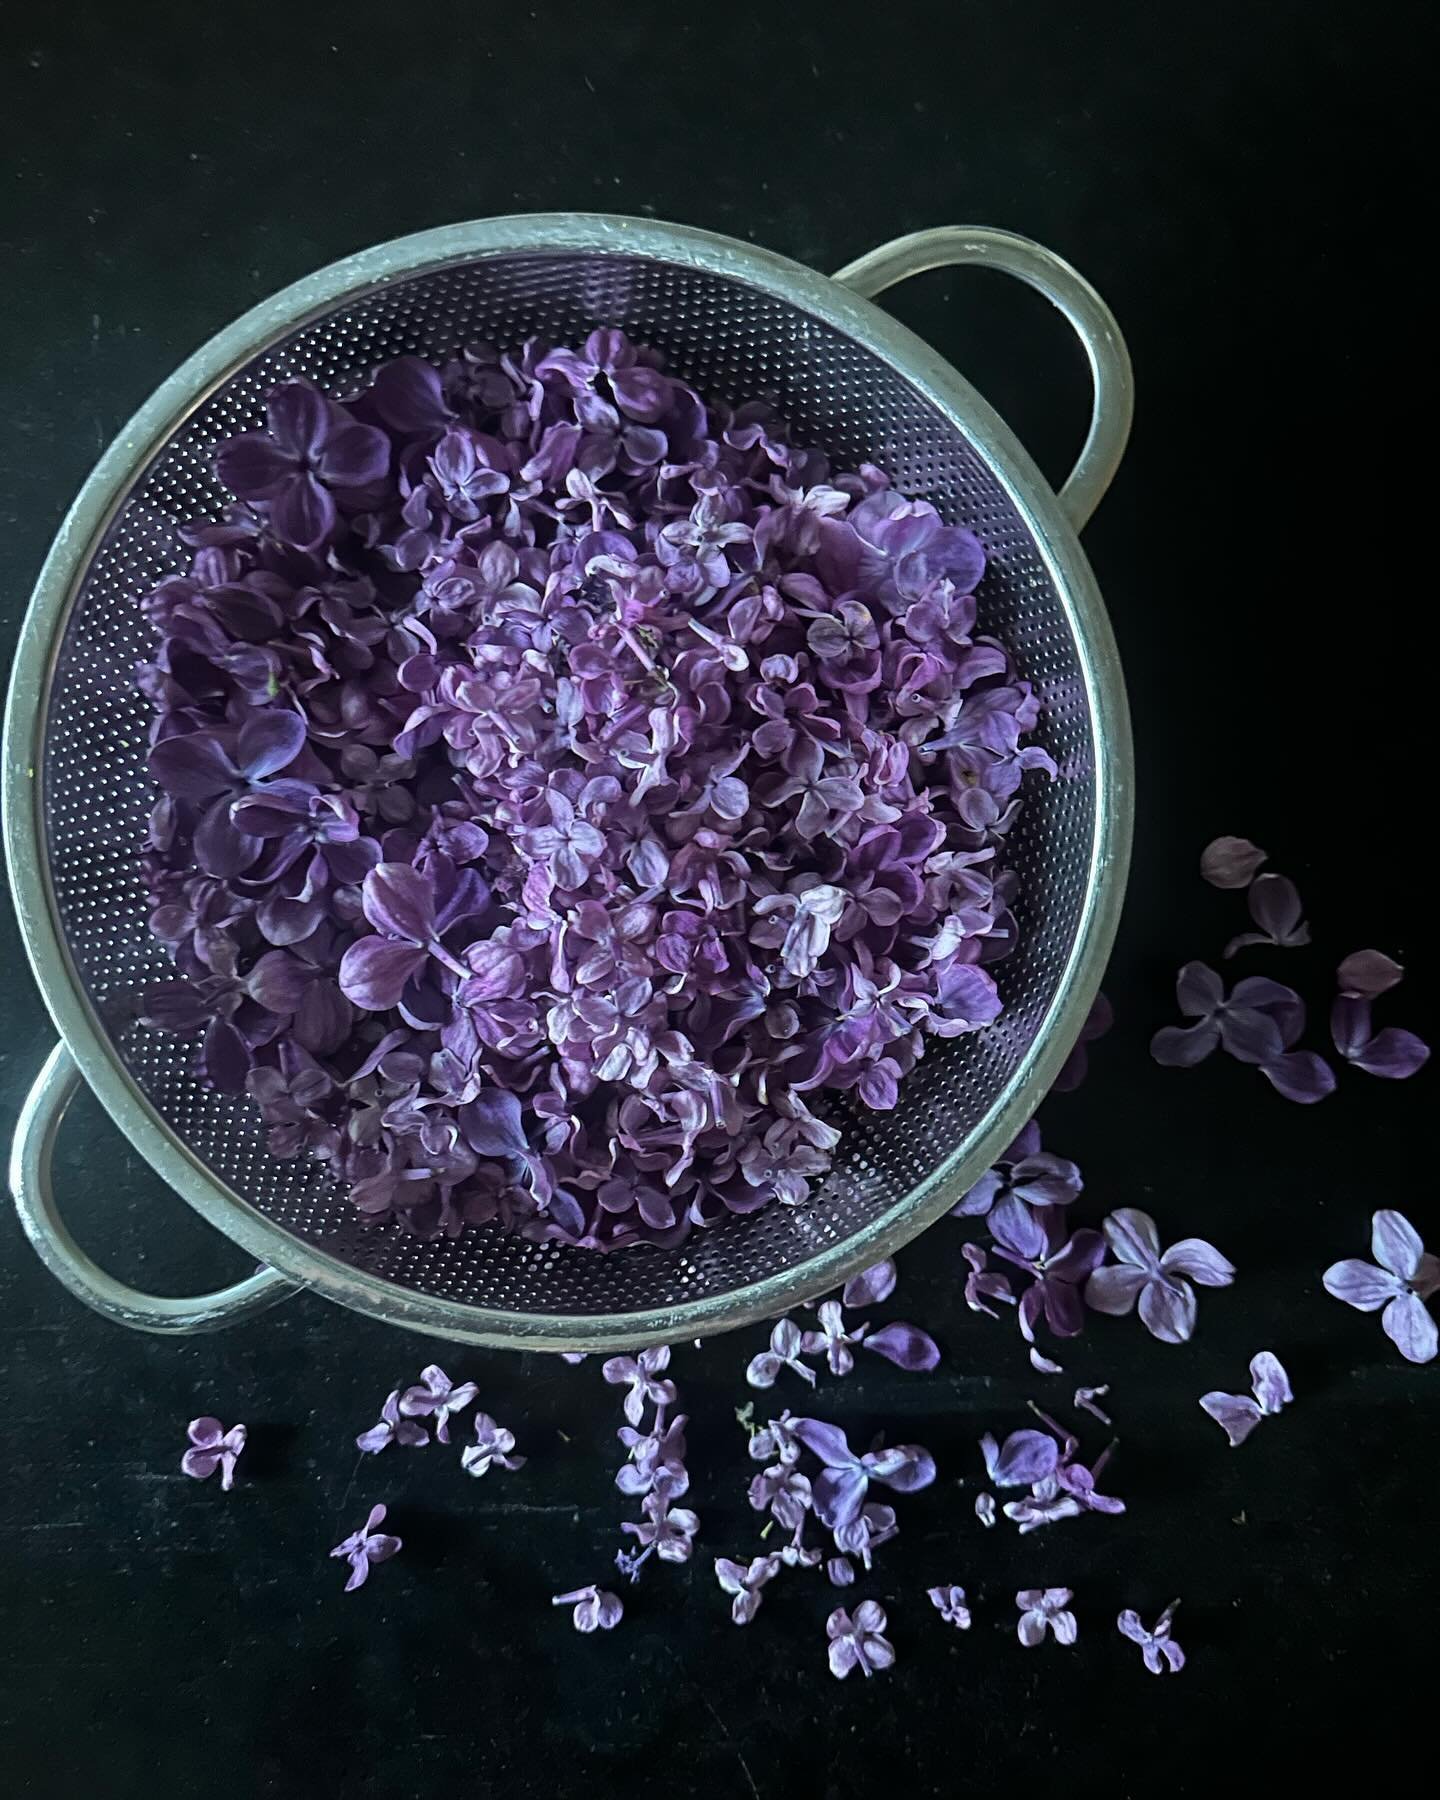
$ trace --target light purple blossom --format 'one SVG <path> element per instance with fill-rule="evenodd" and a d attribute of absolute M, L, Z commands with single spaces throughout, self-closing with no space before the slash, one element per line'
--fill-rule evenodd
<path fill-rule="evenodd" d="M 185 1474 L 196 1479 L 208 1479 L 218 1468 L 221 1472 L 221 1489 L 228 1492 L 233 1488 L 235 1466 L 247 1442 L 247 1428 L 242 1422 L 226 1430 L 218 1419 L 209 1416 L 193 1419 L 186 1428 L 191 1447 L 182 1455 L 181 1466 Z"/>
<path fill-rule="evenodd" d="M 377 1503 L 371 1510 L 364 1525 L 330 1551 L 330 1557 L 347 1559 L 351 1570 L 343 1591 L 349 1592 L 363 1585 L 368 1578 L 371 1566 L 387 1561 L 403 1547 L 399 1537 L 379 1532 L 377 1528 L 385 1519 L 387 1510 L 384 1504 Z"/>
<path fill-rule="evenodd" d="M 670 1405 L 676 1400 L 675 1383 L 662 1375 L 669 1365 L 671 1352 L 669 1346 L 657 1346 L 641 1351 L 636 1357 L 620 1356 L 607 1359 L 602 1366 L 602 1377 L 608 1384 L 627 1386 L 623 1407 L 624 1417 L 633 1426 L 639 1427 L 647 1404 Z"/>
<path fill-rule="evenodd" d="M 1179 1603 L 1176 1599 L 1166 1607 L 1151 1628 L 1145 1628 L 1136 1612 L 1128 1609 L 1117 1615 L 1117 1628 L 1124 1637 L 1140 1646 L 1146 1668 L 1150 1673 L 1158 1675 L 1167 1672 L 1180 1672 L 1186 1661 L 1184 1652 L 1171 1635 L 1172 1620 Z"/>
<path fill-rule="evenodd" d="M 621 1621 L 624 1609 L 622 1600 L 612 1592 L 599 1589 L 593 1584 L 551 1598 L 553 1606 L 573 1605 L 572 1622 L 577 1631 L 588 1634 L 598 1630 L 611 1630 Z"/>
<path fill-rule="evenodd" d="M 1155 1220 L 1139 1209 L 1122 1208 L 1108 1216 L 1103 1225 L 1104 1239 L 1116 1261 L 1089 1274 L 1085 1289 L 1085 1302 L 1096 1311 L 1113 1315 L 1127 1315 L 1138 1303 L 1140 1317 L 1149 1332 L 1163 1342 L 1180 1343 L 1192 1336 L 1198 1308 L 1192 1282 L 1208 1287 L 1230 1286 L 1235 1274 L 1234 1266 L 1204 1239 L 1184 1239 L 1162 1252 Z"/>
<path fill-rule="evenodd" d="M 1370 999 L 1342 995 L 1334 1001 L 1331 1016 L 1331 1030 L 1336 1049 L 1353 1066 L 1378 1077 L 1393 1080 L 1408 1079 L 1429 1060 L 1430 1048 L 1413 1032 L 1389 1026 L 1376 1032 L 1372 1027 Z"/>
<path fill-rule="evenodd" d="M 894 1647 L 883 1634 L 887 1627 L 887 1617 L 882 1607 L 874 1600 L 864 1600 L 855 1608 L 853 1616 L 844 1609 L 836 1609 L 827 1620 L 826 1631 L 829 1642 L 828 1656 L 831 1673 L 841 1680 L 857 1669 L 868 1678 L 873 1672 L 891 1667 L 895 1659 Z"/>
<path fill-rule="evenodd" d="M 800 1360 L 802 1353 L 810 1348 L 806 1340 L 816 1334 L 804 1334 L 790 1319 L 782 1319 L 775 1324 L 771 1332 L 769 1350 L 756 1355 L 747 1367 L 746 1380 L 751 1387 L 762 1390 L 772 1388 L 782 1368 L 789 1367 L 813 1387 L 816 1381 L 815 1372 Z"/>
<path fill-rule="evenodd" d="M 474 1477 L 482 1477 L 493 1465 L 512 1472 L 525 1465 L 526 1457 L 513 1455 L 516 1441 L 512 1432 L 498 1425 L 490 1415 L 478 1411 L 473 1420 L 475 1443 L 463 1447 L 460 1460 L 463 1471 Z"/>
<path fill-rule="evenodd" d="M 1222 889 L 1243 889 L 1249 887 L 1259 869 L 1267 859 L 1267 853 L 1243 837 L 1222 836 L 1212 841 L 1203 851 L 1200 861 L 1200 868 L 1203 879 L 1213 886 Z"/>
<path fill-rule="evenodd" d="M 1273 947 L 1303 947 L 1311 942 L 1309 928 L 1303 919 L 1300 897 L 1293 883 L 1286 877 L 1274 874 L 1257 876 L 1248 888 L 1247 905 L 1257 930 L 1238 935 L 1227 944 L 1223 954 L 1227 960 L 1241 949 L 1253 945 L 1265 945 Z"/>
<path fill-rule="evenodd" d="M 848 1524 L 860 1514 L 871 1480 L 905 1494 L 927 1486 L 935 1479 L 935 1464 L 929 1453 L 918 1445 L 900 1445 L 855 1455 L 838 1426 L 806 1417 L 795 1422 L 795 1435 L 825 1466 L 814 1482 L 814 1511 L 821 1522 L 832 1529 Z"/>
<path fill-rule="evenodd" d="M 423 1447 L 429 1443 L 429 1434 L 423 1426 L 400 1413 L 400 1390 L 393 1390 L 387 1397 L 381 1409 L 381 1420 L 374 1426 L 356 1437 L 356 1447 L 364 1453 L 377 1454 L 393 1442 L 406 1447 Z"/>
<path fill-rule="evenodd" d="M 763 1587 L 778 1571 L 782 1561 L 778 1555 L 772 1554 L 755 1558 L 747 1565 L 725 1558 L 716 1558 L 714 1566 L 717 1579 L 723 1591 L 733 1596 L 731 1611 L 732 1621 L 738 1625 L 747 1624 L 753 1619 L 761 1604 Z"/>
<path fill-rule="evenodd" d="M 1017 1625 L 1017 1636 L 1024 1647 L 1034 1647 L 1042 1643 L 1048 1630 L 1059 1645 L 1070 1646 L 1076 1643 L 1078 1628 L 1074 1613 L 1068 1610 L 1072 1595 L 1070 1588 L 1022 1589 L 1015 1596 L 1020 1615 Z"/>
<path fill-rule="evenodd" d="M 636 1538 L 638 1550 L 634 1552 L 620 1551 L 616 1557 L 617 1566 L 633 1581 L 638 1580 L 640 1569 L 652 1553 L 666 1563 L 683 1563 L 690 1559 L 693 1539 L 699 1531 L 700 1519 L 692 1509 L 670 1506 L 670 1500 L 675 1497 L 668 1481 L 661 1475 L 641 1502 L 642 1520 L 638 1522 L 623 1521 L 620 1529 Z"/>
<path fill-rule="evenodd" d="M 678 1415 L 667 1423 L 664 1405 L 659 1405 L 651 1429 L 645 1433 L 629 1425 L 621 1427 L 617 1435 L 627 1451 L 629 1461 L 616 1473 L 616 1487 L 631 1497 L 647 1494 L 662 1475 L 667 1480 L 670 1492 L 677 1497 L 688 1489 L 689 1478 L 685 1463 L 687 1415 Z"/>
<path fill-rule="evenodd" d="M 848 1556 L 836 1555 L 826 1561 L 826 1575 L 832 1586 L 844 1588 L 853 1585 L 856 1577 L 853 1563 Z"/>
<path fill-rule="evenodd" d="M 430 1417 L 434 1420 L 435 1435 L 438 1442 L 448 1444 L 450 1440 L 448 1422 L 451 1416 L 463 1410 L 473 1402 L 479 1390 L 475 1383 L 452 1384 L 449 1378 L 438 1365 L 429 1365 L 421 1371 L 420 1383 L 405 1390 L 400 1396 L 399 1411 L 407 1417 Z"/>
<path fill-rule="evenodd" d="M 1201 1396 L 1200 1407 L 1223 1428 L 1232 1448 L 1243 1443 L 1263 1418 L 1277 1414 L 1294 1398 L 1288 1375 L 1272 1352 L 1260 1351 L 1250 1362 L 1253 1397 L 1215 1390 Z"/>
<path fill-rule="evenodd" d="M 984 1490 L 976 1495 L 974 1506 L 975 1514 L 981 1525 L 988 1529 L 993 1529 L 997 1522 L 997 1508 L 994 1496 Z"/>
<path fill-rule="evenodd" d="M 1361 1311 L 1372 1312 L 1383 1307 L 1382 1328 L 1404 1357 L 1414 1363 L 1426 1363 L 1437 1355 L 1437 1324 L 1425 1303 L 1440 1287 L 1440 1258 L 1425 1251 L 1418 1233 L 1403 1215 L 1392 1209 L 1380 1209 L 1373 1214 L 1371 1246 L 1374 1264 L 1353 1258 L 1336 1263 L 1326 1270 L 1322 1279 L 1326 1292 Z"/>
<path fill-rule="evenodd" d="M 946 1623 L 962 1630 L 969 1630 L 972 1621 L 965 1590 L 958 1585 L 930 1587 L 926 1593 Z"/>

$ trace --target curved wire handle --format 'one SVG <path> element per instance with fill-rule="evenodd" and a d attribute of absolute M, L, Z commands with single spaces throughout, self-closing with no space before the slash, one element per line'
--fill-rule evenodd
<path fill-rule="evenodd" d="M 51 1162 L 56 1135 L 80 1082 L 80 1073 L 63 1042 L 51 1052 L 27 1098 L 17 1124 L 10 1165 L 10 1183 L 21 1224 L 43 1263 L 70 1292 L 102 1316 L 129 1328 L 178 1335 L 217 1329 L 262 1311 L 296 1291 L 294 1283 L 267 1266 L 229 1287 L 185 1299 L 143 1294 L 105 1273 L 79 1247 L 56 1209 L 51 1180 Z"/>
<path fill-rule="evenodd" d="M 1060 507 L 1077 534 L 1090 519 L 1114 476 L 1128 440 L 1133 414 L 1133 373 L 1129 354 L 1115 318 L 1096 290 L 1069 264 L 1039 243 L 1008 232 L 986 227 L 936 227 L 889 241 L 843 267 L 832 278 L 872 300 L 904 279 L 935 268 L 968 265 L 989 266 L 1020 279 L 1044 295 L 1066 316 L 1082 342 L 1091 368 L 1094 396 L 1090 430 L 1076 464 L 1057 495 Z"/>

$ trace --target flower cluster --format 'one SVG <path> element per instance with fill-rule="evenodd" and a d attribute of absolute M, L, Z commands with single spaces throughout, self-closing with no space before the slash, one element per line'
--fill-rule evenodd
<path fill-rule="evenodd" d="M 1078 1460 L 1079 1441 L 1049 1416 L 1034 1409 L 1047 1430 L 1023 1429 L 1012 1433 L 1000 1444 L 989 1432 L 979 1441 L 989 1482 L 995 1489 L 1030 1487 L 1029 1496 L 1007 1502 L 1002 1510 L 1024 1536 L 1044 1526 L 1088 1512 L 1115 1516 L 1126 1511 L 1123 1501 L 1099 1492 L 1096 1485 L 1107 1464 L 1114 1446 L 1104 1451 L 1090 1468 Z M 982 1523 L 994 1523 L 993 1500 Z"/>
<path fill-rule="evenodd" d="M 868 465 L 846 474 L 792 444 L 764 407 L 709 405 L 616 330 L 596 330 L 579 350 L 530 342 L 514 355 L 476 346 L 441 367 L 401 357 L 343 404 L 296 380 L 270 392 L 266 427 L 223 444 L 216 467 L 239 501 L 222 520 L 189 529 L 192 562 L 145 598 L 159 644 L 139 679 L 155 711 L 148 765 L 160 789 L 145 854 L 151 928 L 176 965 L 143 999 L 148 1023 L 200 1037 L 198 1069 L 209 1084 L 253 1097 L 276 1155 L 325 1161 L 365 1216 L 434 1237 L 489 1220 L 529 1236 L 600 1248 L 678 1240 L 728 1213 L 802 1201 L 828 1170 L 838 1131 L 813 1109 L 827 1092 L 886 1109 L 930 1040 L 983 1029 L 1001 1010 L 990 966 L 1015 945 L 1014 879 L 1000 860 L 1026 771 L 1056 772 L 1032 738 L 1041 709 L 1002 646 L 976 629 L 981 545 Z"/>
<path fill-rule="evenodd" d="M 636 1539 L 636 1548 L 619 1550 L 615 1565 L 631 1582 L 638 1581 L 642 1567 L 652 1554 L 669 1563 L 687 1563 L 700 1522 L 694 1510 L 672 1504 L 688 1492 L 689 1476 L 686 1466 L 685 1415 L 666 1417 L 678 1398 L 674 1381 L 664 1374 L 671 1358 L 668 1345 L 639 1352 L 638 1356 L 608 1358 L 601 1368 L 605 1382 L 627 1388 L 623 1409 L 627 1423 L 617 1433 L 629 1459 L 616 1475 L 616 1486 L 629 1497 L 641 1499 L 641 1520 L 623 1522 L 620 1529 Z M 655 1409 L 644 1430 L 647 1405 Z"/>

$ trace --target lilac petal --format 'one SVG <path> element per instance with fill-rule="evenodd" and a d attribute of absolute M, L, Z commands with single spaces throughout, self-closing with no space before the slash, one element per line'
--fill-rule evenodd
<path fill-rule="evenodd" d="M 1285 1048 L 1280 1027 L 1271 1014 L 1247 1005 L 1235 1005 L 1233 1001 L 1220 1015 L 1219 1026 L 1223 1049 L 1238 1061 L 1262 1066 L 1279 1058 Z"/>
<path fill-rule="evenodd" d="M 369 871 L 364 880 L 362 904 L 366 917 L 376 930 L 413 944 L 425 944 L 433 938 L 435 931 L 435 897 L 433 888 L 425 876 L 407 864 L 382 861 Z"/>
<path fill-rule="evenodd" d="M 282 708 L 268 708 L 250 716 L 241 728 L 238 739 L 236 761 L 241 772 L 254 781 L 276 774 L 293 762 L 306 742 L 306 722 L 295 713 Z"/>
<path fill-rule="evenodd" d="M 339 982 L 344 997 L 363 1010 L 382 1012 L 397 1006 L 409 981 L 427 962 L 426 950 L 377 936 L 362 939 L 348 948 L 340 963 Z"/>
<path fill-rule="evenodd" d="M 1309 928 L 1302 920 L 1302 903 L 1294 883 L 1282 875 L 1267 874 L 1258 877 L 1250 886 L 1247 898 L 1250 913 L 1256 924 L 1279 947 L 1300 947 L 1310 942 Z"/>
<path fill-rule="evenodd" d="M 1031 1209 L 1015 1196 L 1006 1194 L 989 1214 L 988 1227 L 995 1242 L 1014 1257 L 1026 1263 L 1034 1261 L 1044 1253 L 1047 1242 L 1044 1229 Z"/>
<path fill-rule="evenodd" d="M 1266 860 L 1267 853 L 1245 838 L 1231 836 L 1221 836 L 1212 841 L 1201 855 L 1200 868 L 1203 879 L 1219 889 L 1242 889 L 1249 886 L 1259 868 Z"/>
<path fill-rule="evenodd" d="M 1153 1060 L 1162 1066 L 1187 1068 L 1196 1066 L 1213 1052 L 1220 1042 L 1220 1028 L 1213 1020 L 1205 1019 L 1193 1027 L 1163 1027 L 1152 1036 L 1150 1051 Z"/>
<path fill-rule="evenodd" d="M 1399 1080 L 1411 1077 L 1429 1060 L 1430 1047 L 1415 1034 L 1407 1030 L 1388 1027 L 1377 1033 L 1361 1051 L 1350 1058 L 1354 1066 L 1383 1079 Z"/>
<path fill-rule="evenodd" d="M 271 522 L 277 535 L 287 543 L 302 551 L 316 551 L 332 533 L 337 519 L 335 504 L 328 490 L 308 473 L 299 473 L 286 480 L 271 503 Z"/>
<path fill-rule="evenodd" d="M 444 431 L 453 414 L 445 402 L 440 371 L 420 357 L 406 356 L 392 359 L 376 371 L 369 393 L 376 410 L 391 429 L 407 435 Z"/>
<path fill-rule="evenodd" d="M 1253 1398 L 1213 1390 L 1201 1397 L 1199 1404 L 1206 1413 L 1222 1426 L 1232 1448 L 1243 1443 L 1263 1417 L 1261 1408 Z"/>
<path fill-rule="evenodd" d="M 897 1274 L 894 1262 L 888 1259 L 864 1270 L 846 1283 L 842 1292 L 842 1305 L 854 1309 L 881 1303 L 890 1296 L 896 1284 Z"/>
<path fill-rule="evenodd" d="M 910 1324 L 897 1322 L 869 1334 L 861 1342 L 862 1348 L 880 1355 L 897 1367 L 913 1372 L 926 1372 L 938 1366 L 940 1359 L 939 1347 L 925 1332 Z"/>
<path fill-rule="evenodd" d="M 1033 1429 L 1022 1429 L 1009 1435 L 1002 1446 L 997 1447 L 993 1436 L 986 1434 L 980 1441 L 989 1479 L 994 1486 L 1029 1486 L 1044 1480 L 1054 1473 L 1059 1457 L 1059 1447 L 1052 1435 Z"/>
<path fill-rule="evenodd" d="M 232 791 L 237 772 L 233 761 L 210 732 L 201 732 L 163 738 L 151 748 L 148 758 L 149 772 L 165 791 L 178 799 L 204 803 L 225 792 Z"/>
<path fill-rule="evenodd" d="M 250 1068 L 252 1055 L 235 1027 L 226 1020 L 217 1018 L 209 1024 L 201 1046 L 200 1063 L 205 1081 L 221 1093 L 243 1093 Z"/>
<path fill-rule="evenodd" d="M 253 864 L 263 847 L 262 840 L 250 836 L 238 828 L 231 818 L 231 801 L 229 796 L 221 796 L 211 804 L 195 829 L 193 844 L 196 861 L 205 872 L 221 880 L 231 880 Z"/>
<path fill-rule="evenodd" d="M 1251 1361 L 1249 1367 L 1254 1393 L 1263 1411 L 1270 1414 L 1277 1413 L 1294 1398 L 1287 1372 L 1272 1352 L 1260 1351 Z"/>
<path fill-rule="evenodd" d="M 833 1530 L 849 1524 L 859 1515 L 865 1499 L 867 1479 L 864 1469 L 857 1466 L 844 1468 L 826 1468 L 817 1475 L 812 1485 L 814 1510 L 821 1523 Z"/>
<path fill-rule="evenodd" d="M 1152 1335 L 1162 1342 L 1177 1343 L 1188 1341 L 1193 1333 L 1197 1312 L 1196 1298 L 1193 1290 L 1185 1281 L 1153 1280 L 1146 1285 L 1139 1298 L 1139 1317 Z"/>
<path fill-rule="evenodd" d="M 1435 1319 L 1421 1299 L 1415 1293 L 1407 1293 L 1391 1299 L 1382 1316 L 1382 1329 L 1409 1362 L 1420 1364 L 1434 1359 L 1440 1346 L 1440 1336 Z"/>
<path fill-rule="evenodd" d="M 1360 1259 L 1345 1259 L 1330 1266 L 1322 1275 L 1322 1283 L 1328 1293 L 1361 1311 L 1375 1312 L 1404 1289 L 1396 1276 Z"/>
<path fill-rule="evenodd" d="M 858 1459 L 850 1447 L 843 1431 L 833 1424 L 809 1418 L 800 1418 L 792 1421 L 792 1434 L 824 1463 L 832 1468 L 853 1468 L 858 1466 Z"/>
<path fill-rule="evenodd" d="M 1232 1284 L 1236 1272 L 1233 1264 L 1204 1239 L 1188 1238 L 1179 1241 L 1164 1253 L 1160 1262 L 1161 1269 L 1168 1275 L 1186 1276 L 1203 1286 L 1222 1287 Z"/>
<path fill-rule="evenodd" d="M 194 1446 L 204 1449 L 211 1449 L 220 1443 L 224 1436 L 224 1427 L 220 1420 L 212 1416 L 201 1416 L 189 1422 L 186 1435 Z"/>
<path fill-rule="evenodd" d="M 268 499 L 295 473 L 296 461 L 267 434 L 253 431 L 229 439 L 217 449 L 214 467 L 221 482 L 240 498 L 248 501 Z"/>
<path fill-rule="evenodd" d="M 1184 1016 L 1204 1018 L 1219 1007 L 1224 997 L 1223 983 L 1217 973 L 1201 962 L 1193 961 L 1182 967 L 1177 976 L 1176 991 L 1179 1009 Z"/>
<path fill-rule="evenodd" d="M 1093 1272 L 1087 1280 L 1084 1293 L 1085 1303 L 1093 1310 L 1111 1316 L 1123 1316 L 1133 1310 L 1137 1297 L 1150 1278 L 1144 1270 L 1123 1264 L 1103 1267 Z"/>
<path fill-rule="evenodd" d="M 182 1472 L 194 1479 L 208 1479 L 220 1464 L 221 1452 L 218 1448 L 204 1448 L 192 1447 L 183 1454 L 181 1464 Z"/>
<path fill-rule="evenodd" d="M 1371 1003 L 1368 998 L 1341 995 L 1332 1004 L 1330 1019 L 1332 1040 L 1338 1052 L 1348 1061 L 1362 1053 L 1373 1036 Z"/>
<path fill-rule="evenodd" d="M 1366 949 L 1348 955 L 1338 966 L 1337 979 L 1341 994 L 1349 998 L 1372 999 L 1396 986 L 1403 978 L 1403 967 L 1379 950 Z"/>
<path fill-rule="evenodd" d="M 390 456 L 389 441 L 384 432 L 374 427 L 352 422 L 332 431 L 328 437 L 319 464 L 320 474 L 327 483 L 343 488 L 361 488 L 382 481 L 388 472 Z"/>
<path fill-rule="evenodd" d="M 1315 1052 L 1297 1051 L 1284 1054 L 1261 1065 L 1262 1072 L 1282 1096 L 1299 1104 L 1313 1104 L 1329 1096 L 1336 1088 L 1336 1077 L 1328 1063 Z"/>
<path fill-rule="evenodd" d="M 266 403 L 267 420 L 272 437 L 296 459 L 314 460 L 318 457 L 332 428 L 334 414 L 327 398 L 308 382 L 295 380 L 279 384 L 269 392 Z"/>
<path fill-rule="evenodd" d="M 1103 1235 L 1112 1253 L 1121 1262 L 1152 1273 L 1160 1268 L 1161 1247 L 1158 1229 L 1153 1218 L 1142 1210 L 1133 1208 L 1118 1208 L 1107 1217 L 1103 1225 Z"/>
<path fill-rule="evenodd" d="M 1405 1216 L 1395 1209 L 1378 1209 L 1373 1215 L 1371 1243 L 1372 1254 L 1379 1265 L 1405 1281 L 1412 1281 L 1419 1269 L 1424 1250 L 1423 1242 L 1415 1228 Z"/>
<path fill-rule="evenodd" d="M 871 1453 L 865 1465 L 870 1475 L 900 1493 L 912 1493 L 932 1484 L 936 1474 L 936 1466 L 928 1451 L 917 1445 L 899 1445 Z"/>

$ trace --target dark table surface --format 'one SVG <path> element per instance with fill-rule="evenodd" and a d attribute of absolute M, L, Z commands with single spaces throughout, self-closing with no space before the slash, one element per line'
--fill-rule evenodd
<path fill-rule="evenodd" d="M 827 1675 L 823 1623 L 836 1598 L 819 1577 L 789 1576 L 745 1633 L 730 1627 L 709 1561 L 753 1542 L 737 1404 L 758 1333 L 677 1351 L 704 1542 L 692 1566 L 649 1573 L 612 1638 L 579 1639 L 547 1596 L 605 1573 L 627 1505 L 611 1484 L 616 1406 L 597 1369 L 420 1343 L 305 1296 L 224 1335 L 178 1343 L 128 1335 L 87 1314 L 43 1274 L 7 1208 L 0 1216 L 0 1750 L 4 1793 L 39 1797 L 412 1795 L 993 1793 L 1035 1780 L 1102 1794 L 1211 1793 L 1222 1769 L 1414 1738 L 1432 1634 L 1435 1367 L 1415 1370 L 1318 1282 L 1331 1259 L 1364 1252 L 1371 1208 L 1395 1203 L 1440 1226 L 1411 1138 L 1430 1119 L 1434 1085 L 1351 1078 L 1319 1109 L 1293 1108 L 1237 1064 L 1162 1072 L 1145 1052 L 1181 960 L 1215 955 L 1244 909 L 1197 880 L 1197 850 L 1217 831 L 1249 832 L 1302 884 L 1316 945 L 1256 964 L 1300 985 L 1322 1022 L 1337 956 L 1373 942 L 1418 964 L 1388 1016 L 1423 1028 L 1426 951 L 1410 846 L 1434 708 L 1409 638 L 1431 605 L 1430 470 L 1406 462 L 1428 299 L 1402 249 L 1422 208 L 1421 9 L 1378 4 L 921 4 L 813 9 L 501 6 L 214 8 L 154 0 L 0 14 L 0 607 L 8 640 L 52 531 L 99 449 L 174 363 L 253 301 L 330 259 L 391 235 L 483 213 L 592 207 L 695 222 L 829 269 L 892 234 L 947 220 L 1007 224 L 1069 255 L 1111 300 L 1134 349 L 1140 406 L 1127 464 L 1086 538 L 1128 665 L 1141 777 L 1135 872 L 1109 986 L 1121 1020 L 1084 1088 L 1046 1107 L 1047 1140 L 1086 1168 L 1085 1212 L 1148 1206 L 1169 1236 L 1210 1235 L 1241 1267 L 1232 1291 L 1205 1295 L 1195 1342 L 1167 1349 L 1130 1321 L 1093 1320 L 1062 1382 L 1032 1375 L 1013 1332 L 963 1311 L 954 1221 L 901 1256 L 901 1308 L 944 1341 L 943 1373 L 910 1379 L 872 1364 L 822 1399 L 859 1436 L 881 1425 L 929 1444 L 941 1466 L 864 1588 L 888 1607 L 899 1667 L 868 1685 Z M 1079 443 L 1086 398 L 1080 357 L 1042 301 L 984 276 L 934 276 L 896 296 L 895 309 L 976 380 L 1056 480 Z M 1067 1398 L 1075 1380 L 1111 1382 L 1124 1520 L 1083 1520 L 1025 1539 L 974 1523 L 978 1433 L 1020 1424 L 1027 1397 Z M 58 1180 L 81 1237 L 120 1274 L 173 1293 L 232 1277 L 244 1264 L 159 1185 L 90 1103 L 66 1125 Z M 470 1484 L 434 1449 L 358 1465 L 351 1443 L 385 1392 L 433 1355 L 471 1378 L 532 1459 L 522 1473 Z M 1269 1344 L 1291 1365 L 1298 1403 L 1234 1454 L 1194 1403 Z M 1 945 L 0 1107 L 11 1116 L 53 1038 L 7 918 Z M 227 1497 L 178 1473 L 184 1421 L 208 1410 L 251 1424 L 243 1484 Z M 361 1595 L 346 1596 L 325 1551 L 384 1497 L 407 1548 Z M 1154 1683 L 1113 1627 L 1121 1605 L 1152 1612 L 1176 1593 L 1190 1668 Z M 1072 1585 L 1081 1643 L 1025 1653 L 1012 1635 L 1016 1587 Z M 923 1596 L 940 1579 L 971 1589 L 975 1629 L 949 1633 Z"/>

